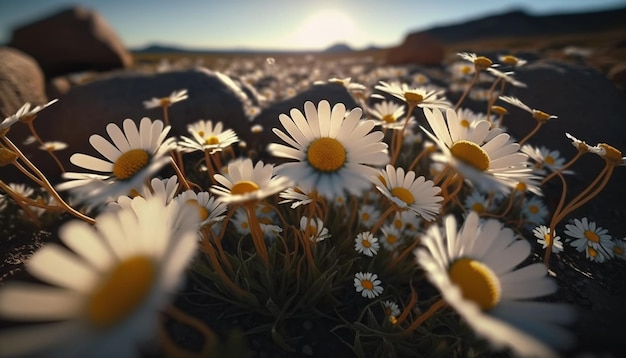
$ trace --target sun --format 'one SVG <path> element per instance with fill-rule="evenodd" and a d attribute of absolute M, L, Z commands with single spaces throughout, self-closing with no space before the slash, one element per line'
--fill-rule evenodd
<path fill-rule="evenodd" d="M 303 49 L 318 49 L 330 46 L 341 42 L 348 43 L 352 43 L 359 37 L 359 31 L 351 18 L 342 12 L 334 9 L 325 9 L 316 12 L 304 20 L 302 24 L 289 38 L 288 43 L 295 47 Z"/>

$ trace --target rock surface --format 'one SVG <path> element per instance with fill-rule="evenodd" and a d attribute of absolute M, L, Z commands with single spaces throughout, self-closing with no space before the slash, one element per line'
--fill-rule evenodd
<path fill-rule="evenodd" d="M 28 55 L 16 49 L 9 47 L 0 47 L 0 121 L 13 114 L 23 105 L 28 102 L 34 105 L 40 105 L 47 102 L 44 76 L 36 61 Z"/>
<path fill-rule="evenodd" d="M 445 54 L 445 49 L 442 43 L 430 35 L 425 33 L 413 33 L 408 35 L 400 45 L 389 49 L 386 56 L 386 62 L 393 65 L 408 64 L 417 64 L 429 66 L 433 66 L 440 65 L 444 58 Z"/>
<path fill-rule="evenodd" d="M 71 7 L 50 16 L 29 24 L 16 28 L 13 33 L 10 45 L 30 55 L 37 60 L 47 77 L 55 76 L 61 74 L 89 70 L 103 71 L 118 68 L 126 68 L 132 65 L 133 59 L 130 53 L 125 47 L 119 37 L 102 16 L 98 13 L 82 7 Z"/>
<path fill-rule="evenodd" d="M 124 119 L 131 118 L 138 122 L 144 116 L 154 119 L 163 119 L 163 112 L 161 108 L 146 109 L 142 102 L 154 98 L 168 97 L 173 91 L 187 89 L 189 98 L 182 102 L 173 104 L 169 109 L 169 116 L 173 128 L 171 134 L 187 134 L 187 124 L 203 119 L 224 122 L 225 127 L 234 129 L 244 140 L 250 131 L 249 122 L 243 111 L 242 104 L 245 95 L 225 79 L 225 75 L 199 68 L 192 70 L 152 74 L 124 72 L 114 72 L 88 83 L 72 87 L 66 94 L 61 96 L 56 104 L 42 111 L 34 122 L 35 127 L 45 141 L 61 141 L 68 144 L 68 148 L 62 151 L 56 152 L 63 164 L 67 163 L 66 169 L 71 171 L 82 170 L 69 164 L 69 157 L 74 153 L 79 152 L 99 156 L 89 143 L 88 139 L 91 134 L 99 134 L 108 139 L 105 128 L 108 123 L 115 123 L 121 126 Z M 34 144 L 23 149 L 46 174 L 54 178 L 59 175 L 58 170 L 50 160 L 47 153 L 37 149 Z M 9 135 L 18 144 L 29 135 L 24 125 L 16 125 Z"/>

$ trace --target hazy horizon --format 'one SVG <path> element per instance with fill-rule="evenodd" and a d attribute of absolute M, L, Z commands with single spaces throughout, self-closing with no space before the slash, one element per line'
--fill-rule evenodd
<path fill-rule="evenodd" d="M 26 0 L 18 2 L 0 1 L 0 13 L 4 19 L 0 23 L 0 43 L 8 43 L 14 28 L 50 15 L 72 5 L 80 5 L 98 11 L 114 30 L 129 49 L 140 49 L 152 44 L 188 49 L 226 49 L 290 51 L 321 50 L 342 42 L 354 49 L 362 49 L 371 46 L 383 47 L 395 45 L 401 42 L 406 34 L 436 26 L 444 26 L 517 9 L 536 15 L 596 11 L 626 6 L 626 0 L 505 0 L 486 2 L 468 2 L 461 0 L 420 1 L 392 0 L 385 2 L 370 0 L 319 1 L 299 2 L 284 0 L 275 0 L 270 2 L 235 0 L 224 2 L 193 0 L 177 3 L 160 0 L 121 1 L 81 0 L 74 2 L 63 0 Z"/>

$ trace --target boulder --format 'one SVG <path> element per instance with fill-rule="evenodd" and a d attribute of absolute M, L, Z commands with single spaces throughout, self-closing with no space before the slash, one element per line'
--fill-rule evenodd
<path fill-rule="evenodd" d="M 387 63 L 392 65 L 411 64 L 417 64 L 429 66 L 436 66 L 441 64 L 445 55 L 445 48 L 443 44 L 429 34 L 423 33 L 413 33 L 408 35 L 400 45 L 395 47 L 390 48 L 387 52 L 386 59 Z"/>
<path fill-rule="evenodd" d="M 132 55 L 125 47 L 119 37 L 99 13 L 82 7 L 72 7 L 35 22 L 14 29 L 9 45 L 18 49 L 32 56 L 40 65 L 47 77 L 51 77 L 61 74 L 88 70 L 103 71 L 118 68 L 131 67 L 133 60 Z"/>
<path fill-rule="evenodd" d="M 568 159 L 576 155 L 576 150 L 565 135 L 566 132 L 591 145 L 605 142 L 626 154 L 626 94 L 618 89 L 604 74 L 589 66 L 552 60 L 540 60 L 515 69 L 515 78 L 526 84 L 528 88 L 510 87 L 506 90 L 506 94 L 517 97 L 530 107 L 558 116 L 544 125 L 527 143 L 544 146 L 558 150 L 562 156 Z M 599 224 L 617 235 L 626 234 L 626 212 L 623 208 L 622 198 L 626 197 L 626 168 L 618 167 L 614 172 L 606 188 L 579 212 L 577 217 L 584 215 L 590 216 L 590 220 L 598 220 Z M 604 161 L 595 155 L 585 154 L 572 167 L 576 174 L 567 177 L 569 194 L 577 194 L 593 180 L 604 165 Z M 504 125 L 513 136 L 519 140 L 532 130 L 536 124 L 528 113 L 498 100 L 496 104 L 509 108 L 509 113 L 504 120 Z M 555 191 L 546 194 L 560 193 L 560 183 L 555 179 L 552 183 Z M 558 201 L 558 197 L 550 197 L 548 201 Z"/>
<path fill-rule="evenodd" d="M 37 105 L 43 104 L 47 102 L 47 98 L 45 90 L 45 82 L 43 73 L 36 61 L 28 55 L 16 49 L 9 47 L 0 47 L 0 121 L 15 113 L 21 106 L 27 102 Z"/>
<path fill-rule="evenodd" d="M 68 144 L 68 148 L 56 153 L 69 171 L 84 171 L 69 162 L 69 156 L 78 152 L 101 157 L 88 142 L 90 134 L 99 134 L 108 139 L 105 128 L 108 123 L 115 123 L 121 126 L 124 119 L 131 118 L 138 122 L 144 116 L 154 119 L 163 119 L 163 112 L 161 108 L 146 109 L 142 102 L 154 98 L 168 97 L 173 91 L 188 89 L 188 99 L 169 107 L 169 117 L 172 124 L 172 135 L 187 135 L 187 124 L 203 119 L 223 122 L 226 128 L 231 128 L 245 141 L 250 134 L 250 123 L 244 113 L 243 106 L 246 96 L 237 86 L 224 75 L 201 68 L 191 70 L 152 74 L 135 73 L 126 71 L 113 72 L 87 83 L 71 87 L 65 94 L 60 96 L 56 104 L 40 112 L 33 124 L 45 141 L 61 141 Z M 37 145 L 25 146 L 24 150 L 43 171 L 53 179 L 59 177 L 59 170 L 50 159 L 47 153 L 37 149 Z M 16 124 L 10 133 L 10 138 L 15 138 L 14 142 L 19 143 L 29 135 L 26 126 Z"/>

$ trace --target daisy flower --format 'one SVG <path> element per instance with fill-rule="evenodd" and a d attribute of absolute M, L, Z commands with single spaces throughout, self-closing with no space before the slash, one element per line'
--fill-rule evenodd
<path fill-rule="evenodd" d="M 594 249 L 590 252 L 586 251 L 587 256 L 594 257 L 598 255 L 612 257 L 614 243 L 607 229 L 597 226 L 595 222 L 588 220 L 586 216 L 581 219 L 574 219 L 573 224 L 566 224 L 565 227 L 564 233 L 573 239 L 569 244 L 574 247 L 580 252 L 591 246 Z"/>
<path fill-rule="evenodd" d="M 207 121 L 201 120 L 187 126 L 188 131 L 192 136 L 192 138 L 181 136 L 181 140 L 178 144 L 182 151 L 186 152 L 201 151 L 207 151 L 211 154 L 222 150 L 239 141 L 239 139 L 235 132 L 231 129 L 223 130 L 223 123 L 219 122 L 213 126 L 213 122 L 209 120 Z"/>
<path fill-rule="evenodd" d="M 180 206 L 187 205 L 194 207 L 199 213 L 200 221 L 199 226 L 202 227 L 223 220 L 225 216 L 224 214 L 227 209 L 227 205 L 224 203 L 216 200 L 216 197 L 205 191 L 197 193 L 192 190 L 187 190 L 179 195 L 174 199 L 179 202 Z"/>
<path fill-rule="evenodd" d="M 405 106 L 397 104 L 396 102 L 390 101 L 382 101 L 374 104 L 374 107 L 369 109 L 369 111 L 376 119 L 375 123 L 385 128 L 397 130 L 401 130 L 404 126 L 406 118 L 402 121 L 401 118 L 405 113 Z M 415 124 L 415 120 L 411 117 L 408 124 L 409 129 Z"/>
<path fill-rule="evenodd" d="M 63 142 L 57 141 L 51 141 L 47 142 L 44 142 L 39 148 L 39 149 L 47 151 L 59 151 L 67 148 L 67 144 Z"/>
<path fill-rule="evenodd" d="M 355 273 L 354 284 L 356 292 L 360 292 L 363 296 L 372 299 L 378 296 L 383 292 L 383 288 L 381 285 L 381 281 L 377 279 L 378 277 L 377 275 L 369 272 L 364 273 L 362 272 Z"/>
<path fill-rule="evenodd" d="M 569 133 L 565 133 L 567 138 L 571 140 L 572 141 L 572 145 L 580 152 L 586 153 L 587 152 L 592 151 L 593 147 L 589 145 L 585 142 L 576 138 Z"/>
<path fill-rule="evenodd" d="M 494 136 L 490 134 L 491 125 L 487 120 L 480 121 L 467 132 L 462 126 L 455 111 L 451 109 L 447 109 L 445 121 L 441 111 L 437 109 L 430 110 L 425 108 L 424 113 L 433 133 L 421 127 L 439 147 L 443 153 L 433 153 L 432 157 L 435 161 L 449 164 L 471 184 L 483 191 L 488 192 L 495 190 L 507 193 L 521 182 L 529 184 L 528 189 L 534 192 L 539 192 L 538 188 L 531 184 L 532 174 L 532 169 L 528 167 L 527 155 L 519 151 L 519 144 L 512 142 L 510 136 L 505 133 L 499 133 Z"/>
<path fill-rule="evenodd" d="M 369 178 L 377 173 L 377 169 L 372 167 L 386 164 L 389 160 L 387 152 L 387 144 L 383 142 L 383 133 L 379 131 L 370 132 L 375 125 L 373 121 L 360 121 L 362 109 L 356 108 L 346 114 L 345 104 L 339 103 L 330 108 L 329 101 L 323 100 L 316 106 L 308 100 L 304 106 L 305 114 L 296 109 L 290 110 L 291 117 L 281 113 L 279 119 L 288 134 L 274 127 L 273 132 L 290 146 L 273 143 L 267 148 L 274 156 L 297 160 L 281 164 L 276 169 L 278 174 L 291 178 L 295 184 L 305 192 L 317 191 L 321 195 L 329 199 L 341 195 L 347 190 L 353 194 L 358 195 L 371 186 Z"/>
<path fill-rule="evenodd" d="M 313 201 L 316 196 L 317 196 L 315 192 L 309 193 L 304 193 L 300 188 L 294 187 L 296 188 L 288 188 L 278 194 L 280 198 L 285 199 L 278 202 L 280 204 L 291 203 L 291 209 L 294 209 L 302 205 L 307 205 Z"/>
<path fill-rule="evenodd" d="M 331 237 L 332 237 L 328 230 L 324 225 L 323 219 L 317 218 L 310 218 L 303 216 L 300 220 L 300 230 L 307 234 L 313 234 L 307 238 L 314 242 L 319 242 Z"/>
<path fill-rule="evenodd" d="M 161 107 L 168 107 L 175 103 L 188 99 L 187 89 L 181 89 L 183 90 L 174 91 L 167 97 L 158 98 L 154 97 L 151 99 L 143 102 L 144 107 L 147 109 Z"/>
<path fill-rule="evenodd" d="M 494 67 L 498 67 L 499 65 L 492 62 L 489 58 L 482 56 L 478 56 L 474 53 L 463 52 L 456 55 L 467 61 L 473 63 L 476 71 L 482 71 Z"/>
<path fill-rule="evenodd" d="M 31 103 L 26 103 L 21 107 L 12 115 L 6 118 L 0 122 L 0 137 L 5 135 L 13 124 L 20 120 L 27 120 L 34 119 L 37 113 L 49 106 L 57 102 L 59 99 L 55 99 L 41 106 L 36 106 L 31 109 Z"/>
<path fill-rule="evenodd" d="M 359 213 L 360 223 L 365 227 L 369 228 L 373 226 L 375 222 L 380 216 L 380 212 L 376 206 L 370 205 L 362 205 L 359 209 Z"/>
<path fill-rule="evenodd" d="M 400 83 L 396 82 L 388 83 L 380 80 L 378 85 L 374 88 L 380 91 L 391 95 L 407 103 L 409 107 L 417 106 L 423 108 L 451 108 L 451 103 L 441 96 L 446 92 L 442 90 L 430 90 L 422 87 L 416 88 L 411 88 L 405 83 Z M 374 93 L 373 98 L 384 98 L 383 96 L 375 94 Z"/>
<path fill-rule="evenodd" d="M 614 240 L 613 252 L 614 256 L 623 260 L 626 260 L 626 238 L 621 238 L 623 239 L 618 239 Z"/>
<path fill-rule="evenodd" d="M 393 301 L 389 300 L 388 300 L 381 302 L 385 316 L 392 316 L 396 317 L 400 315 L 401 312 L 399 308 L 398 304 Z"/>
<path fill-rule="evenodd" d="M 171 225 L 174 217 L 181 208 L 163 206 L 159 201 L 136 198 L 131 209 L 105 213 L 97 217 L 95 227 L 80 221 L 67 222 L 59 231 L 59 237 L 71 251 L 51 242 L 33 255 L 25 267 L 31 274 L 47 284 L 8 282 L 0 290 L 0 314 L 3 318 L 16 321 L 32 321 L 39 323 L 0 331 L 0 345 L 3 355 L 14 356 L 41 354 L 49 356 L 94 357 L 135 357 L 141 345 L 149 343 L 158 324 L 159 313 L 182 281 L 184 271 L 196 250 L 197 235 L 191 231 L 175 231 Z"/>
<path fill-rule="evenodd" d="M 526 84 L 519 81 L 513 78 L 512 75 L 515 73 L 511 71 L 506 72 L 500 71 L 494 68 L 489 67 L 491 68 L 487 68 L 487 72 L 497 78 L 500 78 L 516 87 L 526 88 L 527 86 Z"/>
<path fill-rule="evenodd" d="M 138 128 L 133 119 L 126 119 L 123 123 L 123 130 L 115 124 L 111 123 L 105 127 L 113 143 L 96 134 L 92 135 L 89 140 L 91 144 L 106 160 L 80 153 L 73 154 L 70 159 L 74 165 L 105 174 L 78 173 L 68 172 L 63 174 L 64 178 L 69 180 L 57 186 L 57 190 L 69 190 L 78 195 L 74 195 L 74 199 L 78 202 L 102 202 L 112 197 L 129 194 L 131 190 L 140 190 L 144 182 L 170 161 L 168 153 L 173 147 L 173 138 L 165 139 L 171 127 L 164 127 L 162 120 L 151 121 L 148 117 L 143 117 Z"/>
<path fill-rule="evenodd" d="M 559 118 L 555 115 L 551 115 L 539 110 L 530 108 L 530 107 L 522 102 L 522 101 L 515 97 L 509 96 L 498 96 L 503 101 L 513 105 L 531 114 L 533 118 L 540 122 L 546 122 L 551 119 Z"/>
<path fill-rule="evenodd" d="M 537 239 L 537 243 L 541 244 L 543 249 L 546 249 L 552 241 L 552 247 L 551 252 L 556 254 L 563 251 L 563 244 L 560 240 L 560 236 L 555 236 L 553 239 L 550 230 L 550 229 L 544 225 L 540 225 L 533 229 L 533 234 Z"/>
<path fill-rule="evenodd" d="M 399 246 L 402 242 L 401 235 L 401 231 L 396 227 L 392 225 L 386 225 L 381 228 L 382 235 L 382 239 L 380 241 L 383 247 L 388 251 L 392 251 Z"/>
<path fill-rule="evenodd" d="M 355 251 L 356 251 L 365 255 L 372 257 L 377 254 L 380 247 L 379 243 L 377 238 L 372 235 L 369 231 L 365 231 L 367 232 L 362 232 L 358 234 L 355 240 Z"/>
<path fill-rule="evenodd" d="M 545 168 L 553 172 L 561 169 L 565 162 L 565 158 L 562 158 L 558 150 L 550 150 L 544 146 L 536 147 L 529 144 L 522 145 L 521 151 L 529 156 L 535 164 L 534 169 L 537 174 L 544 175 L 546 174 Z M 563 174 L 571 174 L 574 172 L 568 171 L 564 171 Z"/>
<path fill-rule="evenodd" d="M 565 349 L 573 343 L 573 337 L 559 325 L 571 322 L 574 317 L 572 307 L 550 303 L 524 300 L 553 294 L 559 286 L 546 275 L 547 269 L 542 262 L 515 269 L 531 254 L 531 246 L 527 240 L 516 240 L 513 230 L 503 227 L 499 221 L 491 219 L 481 223 L 477 213 L 469 212 L 461 229 L 457 230 L 457 222 L 452 214 L 444 218 L 444 229 L 432 225 L 422 239 L 423 246 L 415 251 L 418 264 L 424 269 L 429 280 L 438 288 L 446 302 L 460 315 L 476 334 L 485 338 L 496 348 L 507 346 L 520 356 L 555 357 L 553 349 Z"/>
<path fill-rule="evenodd" d="M 606 160 L 607 162 L 617 166 L 626 166 L 626 157 L 622 157 L 622 153 L 617 149 L 605 143 L 601 143 L 593 147 L 589 151 L 595 154 Z"/>
<path fill-rule="evenodd" d="M 540 197 L 534 196 L 524 201 L 522 205 L 521 212 L 522 217 L 529 222 L 535 224 L 539 224 L 544 223 L 547 216 L 548 216 L 549 212 L 546 206 Z"/>
<path fill-rule="evenodd" d="M 408 171 L 405 176 L 404 169 L 400 167 L 396 168 L 389 164 L 385 171 L 381 171 L 380 175 L 375 179 L 376 183 L 376 188 L 396 206 L 401 211 L 407 210 L 419 215 L 428 221 L 434 220 L 439 212 L 443 198 L 438 195 L 441 189 L 430 180 L 426 180 L 424 176 L 416 177 L 415 171 Z"/>
<path fill-rule="evenodd" d="M 512 55 L 500 55 L 499 57 L 498 55 L 498 60 L 502 63 L 506 65 L 517 67 L 520 67 L 526 64 L 528 62 L 525 60 Z"/>
<path fill-rule="evenodd" d="M 400 212 L 396 212 L 394 217 L 391 223 L 394 227 L 401 231 L 407 230 L 411 230 L 415 231 L 422 225 L 422 221 L 421 217 L 416 215 L 410 211 L 404 211 Z"/>
<path fill-rule="evenodd" d="M 479 192 L 480 191 L 473 190 L 470 195 L 467 196 L 464 201 L 464 205 L 467 210 L 473 211 L 479 214 L 479 215 L 483 213 L 488 212 L 491 208 L 488 197 Z"/>
<path fill-rule="evenodd" d="M 240 208 L 236 210 L 236 211 L 231 220 L 230 220 L 238 233 L 242 235 L 247 235 L 251 233 L 250 228 L 250 223 L 246 211 Z M 260 224 L 261 226 L 264 224 Z"/>
<path fill-rule="evenodd" d="M 281 191 L 290 185 L 288 177 L 274 175 L 274 166 L 270 164 L 265 165 L 261 160 L 253 166 L 252 160 L 248 158 L 247 159 L 233 161 L 228 164 L 225 174 L 215 174 L 214 179 L 223 186 L 214 185 L 209 189 L 213 194 L 218 195 L 220 201 L 228 204 L 235 203 L 244 203 L 254 201 L 258 201 Z"/>

